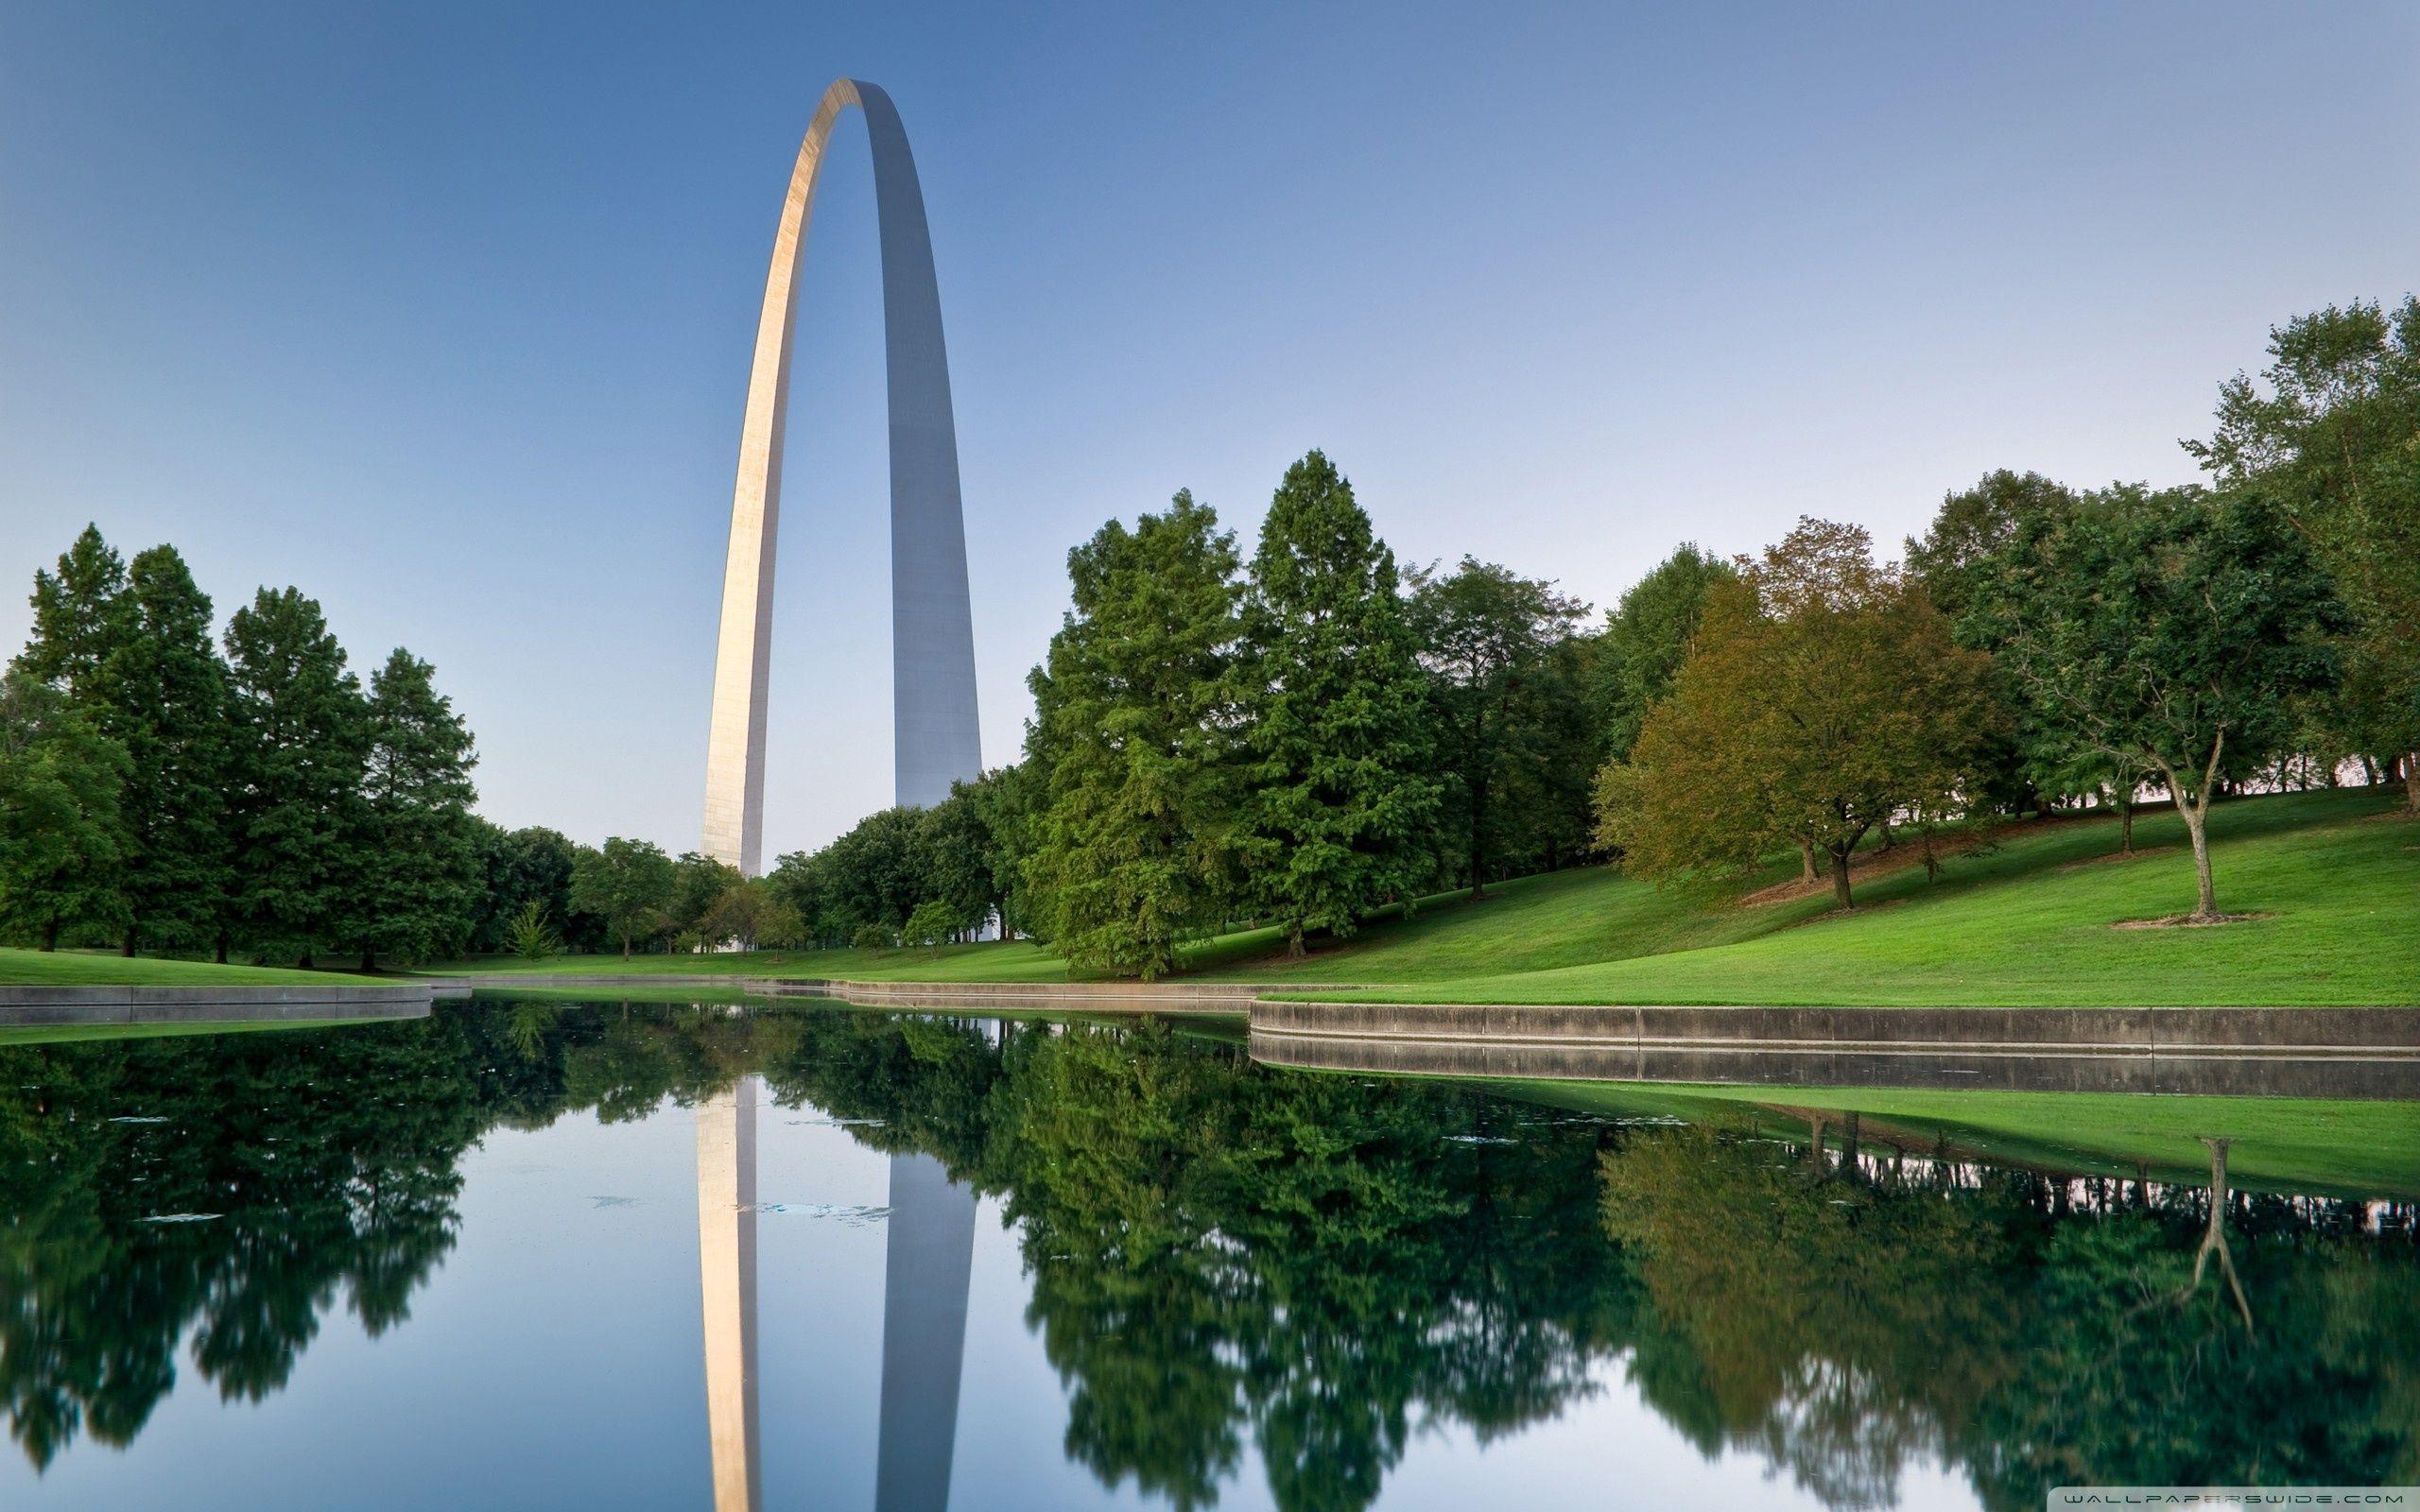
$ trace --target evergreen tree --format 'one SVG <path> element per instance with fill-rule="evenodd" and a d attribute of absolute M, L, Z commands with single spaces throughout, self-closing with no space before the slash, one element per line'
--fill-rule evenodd
<path fill-rule="evenodd" d="M 469 774 L 476 760 L 473 737 L 445 696 L 434 689 L 432 665 L 398 647 L 372 677 L 367 714 L 368 738 L 352 875 L 346 888 L 351 924 L 346 933 L 361 953 L 362 970 L 372 971 L 381 954 L 412 962 L 461 948 L 475 920 L 482 871 L 471 805 L 476 795 Z"/>
<path fill-rule="evenodd" d="M 95 525 L 89 524 L 59 560 L 56 571 L 37 571 L 32 601 L 33 632 L 12 665 L 33 678 L 58 688 L 78 703 L 90 705 L 99 698 L 99 672 L 121 640 L 120 598 L 128 585 L 125 565 L 117 551 L 108 546 Z"/>
<path fill-rule="evenodd" d="M 0 932 L 35 937 L 45 952 L 56 948 L 64 930 L 112 926 L 123 919 L 124 902 L 117 883 L 123 833 L 120 802 L 129 765 L 126 755 L 68 696 L 26 673 L 13 671 L 0 678 Z"/>
<path fill-rule="evenodd" d="M 259 591 L 252 604 L 233 615 L 225 635 L 233 721 L 232 834 L 235 852 L 231 923 L 260 950 L 296 953 L 307 963 L 314 947 L 330 939 L 344 923 L 347 892 L 365 881 L 356 844 L 363 829 L 357 817 L 369 737 L 367 702 L 317 602 L 290 588 Z"/>
<path fill-rule="evenodd" d="M 1425 682 L 1392 552 L 1376 538 L 1346 478 L 1316 449 L 1288 469 L 1272 500 L 1251 568 L 1242 613 L 1249 656 L 1245 713 L 1249 782 L 1238 841 L 1251 905 L 1285 930 L 1290 954 L 1300 955 L 1307 931 L 1350 934 L 1357 920 L 1386 901 L 1410 894 L 1434 872 L 1429 846 L 1442 791 L 1429 773 Z"/>
<path fill-rule="evenodd" d="M 1182 932 L 1214 921 L 1233 892 L 1240 770 L 1236 757 L 1237 558 L 1232 533 L 1218 530 L 1214 512 L 1181 490 L 1164 514 L 1142 516 L 1133 529 L 1113 520 L 1069 556 L 1074 606 L 1029 682 L 1037 703 L 1028 748 L 1047 773 L 1046 807 L 1028 868 L 1045 934 L 1078 967 L 1155 976 L 1174 968 Z"/>
<path fill-rule="evenodd" d="M 124 747 L 131 765 L 122 805 L 128 833 L 122 881 L 128 908 L 123 952 L 131 956 L 145 942 L 182 945 L 209 941 L 224 905 L 229 880 L 226 784 L 229 750 L 229 709 L 225 672 L 211 636 L 212 607 L 174 548 L 163 544 L 134 557 L 122 596 L 121 633 L 98 672 L 99 716 L 105 730 Z"/>

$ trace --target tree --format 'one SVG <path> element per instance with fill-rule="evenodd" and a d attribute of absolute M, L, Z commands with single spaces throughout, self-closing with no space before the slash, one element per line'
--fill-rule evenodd
<path fill-rule="evenodd" d="M 317 603 L 292 589 L 264 590 L 232 617 L 225 635 L 233 723 L 230 786 L 234 852 L 233 916 L 248 936 L 262 949 L 288 949 L 308 962 L 312 950 L 338 932 L 351 890 L 363 884 L 358 805 L 371 738 L 368 703 Z"/>
<path fill-rule="evenodd" d="M 631 958 L 635 939 L 654 935 L 663 928 L 676 891 L 675 862 L 652 842 L 609 836 L 601 850 L 581 849 L 574 863 L 570 897 L 575 909 L 599 916 L 611 935 L 619 941 L 624 959 Z"/>
<path fill-rule="evenodd" d="M 1708 589 L 1736 576 L 1736 569 L 1720 558 L 1702 552 L 1694 543 L 1685 543 L 1628 590 L 1609 615 L 1594 668 L 1593 703 L 1607 755 L 1617 760 L 1628 758 L 1650 707 L 1665 696 L 1699 627 Z"/>
<path fill-rule="evenodd" d="M 126 913 L 118 883 L 123 830 L 120 803 L 130 766 L 127 756 L 68 696 L 21 670 L 0 675 L 0 930 L 32 935 L 45 951 L 55 950 L 64 930 L 119 924 Z"/>
<path fill-rule="evenodd" d="M 2194 488 L 2159 490 L 2128 485 L 2089 496 L 2064 516 L 2031 519 L 1998 557 L 1975 609 L 2020 694 L 2029 725 L 2054 728 L 2117 763 L 2158 772 L 2188 830 L 2199 885 L 2194 922 L 2219 919 L 2204 820 L 2221 780 L 2259 767 L 2290 729 L 2293 699 L 2331 685 L 2338 666 L 2330 639 L 2349 623 L 2308 548 L 2272 500 L 2248 489 L 2215 494 Z"/>
<path fill-rule="evenodd" d="M 90 524 L 58 559 L 56 571 L 37 571 L 32 597 L 33 624 L 29 639 L 13 662 L 15 669 L 60 690 L 81 705 L 98 700 L 100 671 L 120 643 L 123 626 L 119 600 L 128 584 L 124 562 L 116 551 L 107 545 L 96 525 Z"/>
<path fill-rule="evenodd" d="M 769 880 L 759 878 L 735 881 L 703 915 L 697 927 L 705 937 L 714 941 L 730 941 L 744 951 L 795 943 L 803 929 L 799 916 Z"/>
<path fill-rule="evenodd" d="M 163 545 L 136 555 L 119 598 L 119 634 L 93 679 L 101 727 L 126 749 L 130 765 L 122 805 L 128 836 L 121 884 L 127 901 L 123 953 L 131 957 L 147 939 L 185 945 L 209 941 L 225 909 L 231 859 L 227 834 L 230 710 L 225 670 L 212 640 L 212 606 L 173 547 Z"/>
<path fill-rule="evenodd" d="M 361 952 L 362 971 L 372 971 L 381 953 L 410 962 L 461 948 L 474 922 L 483 868 L 470 804 L 476 799 L 470 773 L 476 762 L 474 739 L 447 698 L 434 689 L 432 665 L 398 647 L 372 679 L 367 713 L 368 745 L 358 817 L 362 829 L 355 845 L 355 873 L 348 882 L 352 936 Z"/>
<path fill-rule="evenodd" d="M 2330 696 L 2329 722 L 2352 747 L 2403 769 L 2408 806 L 2420 814 L 2420 299 L 2409 298 L 2391 311 L 2368 301 L 2326 308 L 2271 330 L 2270 364 L 2258 383 L 2240 373 L 2221 386 L 2214 437 L 2187 446 L 2222 489 L 2256 485 L 2261 497 L 2282 513 L 2331 576 L 2350 616 L 2341 648 L 2343 675 Z"/>
<path fill-rule="evenodd" d="M 1549 662 L 1549 653 L 1589 611 L 1586 604 L 1556 593 L 1552 582 L 1523 578 L 1501 566 L 1465 557 L 1453 574 L 1414 573 L 1410 617 L 1430 683 L 1430 711 L 1439 734 L 1441 766 L 1454 781 L 1464 860 L 1474 897 L 1483 896 L 1492 844 L 1499 820 L 1493 805 L 1511 769 L 1530 756 L 1540 722 L 1521 715 L 1536 704 L 1524 699 Z"/>
<path fill-rule="evenodd" d="M 708 944 L 732 937 L 730 934 L 717 934 L 707 922 L 708 917 L 730 891 L 746 880 L 736 867 L 698 852 L 684 852 L 675 861 L 675 890 L 665 926 L 676 936 L 690 935 Z"/>
<path fill-rule="evenodd" d="M 902 944 L 930 948 L 944 944 L 960 926 L 948 904 L 934 900 L 918 905 L 909 915 L 901 931 Z"/>
<path fill-rule="evenodd" d="M 530 897 L 508 920 L 505 942 L 513 954 L 527 960 L 544 959 L 556 954 L 560 943 L 547 918 L 544 902 Z"/>
<path fill-rule="evenodd" d="M 1214 512 L 1181 490 L 1164 514 L 1142 516 L 1132 529 L 1113 520 L 1068 556 L 1074 606 L 1029 681 L 1037 704 L 1028 749 L 1047 774 L 1047 804 L 1028 868 L 1046 931 L 1069 960 L 1080 967 L 1155 977 L 1175 966 L 1181 933 L 1214 919 L 1235 892 L 1236 819 L 1239 803 L 1236 553 L 1232 533 L 1218 530 Z"/>
<path fill-rule="evenodd" d="M 511 924 L 531 903 L 538 906 L 540 919 L 558 932 L 567 949 L 593 950 L 602 939 L 586 915 L 576 919 L 568 892 L 577 847 L 561 833 L 543 827 L 529 827 L 509 832 L 474 816 L 473 828 L 483 877 L 480 903 L 467 947 L 475 954 L 488 954 L 510 948 Z"/>
<path fill-rule="evenodd" d="M 2021 521 L 2072 508 L 2077 497 L 2072 490 L 2038 472 L 1998 469 L 1987 473 L 1972 488 L 1947 492 L 1925 536 L 1906 540 L 1906 571 L 1922 585 L 1933 603 L 1955 626 L 1973 606 L 1977 585 L 1988 569 L 1990 559 L 2015 537 Z"/>
<path fill-rule="evenodd" d="M 1709 597 L 1703 627 L 1667 699 L 1651 710 L 1631 762 L 1600 778 L 1599 792 L 1605 840 L 1622 849 L 1626 868 L 1648 879 L 1731 880 L 1745 875 L 1776 847 L 1804 842 L 1829 854 L 1837 905 L 1853 906 L 1849 861 L 1868 832 L 1901 816 L 1939 816 L 1955 807 L 1973 781 L 1973 756 L 1990 718 L 1986 657 L 1955 645 L 1946 623 L 1918 585 L 1873 562 L 1865 530 L 1809 519 Z"/>
<path fill-rule="evenodd" d="M 1287 471 L 1266 517 L 1241 610 L 1248 658 L 1244 711 L 1250 787 L 1237 843 L 1251 881 L 1250 903 L 1285 932 L 1290 954 L 1301 955 L 1306 931 L 1350 934 L 1357 919 L 1384 902 L 1411 893 L 1433 873 L 1429 841 L 1442 793 L 1429 774 L 1425 679 L 1392 552 L 1378 540 L 1345 478 L 1316 450 Z"/>
<path fill-rule="evenodd" d="M 987 918 L 1003 908 L 1003 887 L 994 867 L 998 853 L 991 833 L 991 817 L 982 789 L 990 775 L 975 782 L 957 782 L 946 800 L 918 815 L 916 847 L 925 898 L 910 914 L 937 904 L 946 919 L 945 933 L 961 935 L 979 929 Z"/>

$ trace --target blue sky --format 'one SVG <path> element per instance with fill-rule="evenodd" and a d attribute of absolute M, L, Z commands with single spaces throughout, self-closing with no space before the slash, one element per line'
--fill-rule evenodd
<path fill-rule="evenodd" d="M 125 549 L 174 541 L 226 613 L 264 582 L 315 593 L 359 664 L 402 643 L 429 659 L 481 738 L 483 809 L 499 821 L 695 845 L 725 513 L 763 265 L 796 141 L 825 82 L 848 72 L 890 90 L 914 142 L 934 231 L 959 417 L 987 758 L 1015 754 L 1030 667 L 1064 609 L 1063 554 L 1097 526 L 1190 487 L 1249 536 L 1287 462 L 1323 446 L 1407 560 L 1480 554 L 1605 604 L 1680 540 L 1749 552 L 1806 512 L 1863 522 L 1890 543 L 1987 468 L 2033 467 L 2077 483 L 2190 476 L 2175 440 L 2204 429 L 2219 379 L 2258 362 L 2268 325 L 2320 303 L 2411 290 L 2420 234 L 2420 12 L 2404 6 L 994 6 L 56 5 L 0 0 L 0 648 L 22 640 L 29 578 L 90 518 Z M 855 117 L 817 200 L 795 372 L 774 668 L 768 852 L 819 843 L 890 798 L 881 329 L 870 175 Z"/>

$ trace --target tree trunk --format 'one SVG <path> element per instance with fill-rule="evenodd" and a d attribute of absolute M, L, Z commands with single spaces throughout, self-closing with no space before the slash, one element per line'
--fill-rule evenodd
<path fill-rule="evenodd" d="M 631 959 L 631 937 L 626 934 L 622 940 L 622 957 L 626 962 Z"/>
<path fill-rule="evenodd" d="M 1889 851 L 1895 844 L 1891 825 L 1886 821 L 1879 826 L 1879 851 Z"/>
<path fill-rule="evenodd" d="M 41 950 L 46 953 L 55 952 L 60 931 L 60 927 L 58 919 L 54 919 L 44 924 Z"/>
<path fill-rule="evenodd" d="M 222 965 L 228 964 L 230 949 L 230 940 L 223 931 L 216 937 L 214 960 L 216 964 Z"/>
<path fill-rule="evenodd" d="M 121 949 L 121 956 L 131 959 L 137 954 L 138 939 L 138 929 L 136 924 L 130 919 L 126 929 Z"/>
<path fill-rule="evenodd" d="M 2411 814 L 2420 815 L 2420 752 L 2406 757 L 2402 763 L 2408 810 Z"/>
<path fill-rule="evenodd" d="M 1813 843 L 1810 837 L 1802 834 L 1799 840 L 1802 867 L 1801 883 L 1811 888 L 1817 880 L 1817 873 Z"/>
<path fill-rule="evenodd" d="M 1847 911 L 1853 907 L 1849 864 L 1850 849 L 1835 847 L 1831 854 L 1835 902 L 1840 910 Z"/>
<path fill-rule="evenodd" d="M 2130 856 L 2134 853 L 2133 828 L 2135 814 L 2135 804 L 2130 798 L 2120 800 L 2121 823 L 2121 854 Z"/>
<path fill-rule="evenodd" d="M 305 950 L 301 955 L 298 962 L 298 968 L 306 971 L 314 969 L 314 957 L 312 952 Z"/>
<path fill-rule="evenodd" d="M 374 952 L 366 950 L 361 954 L 359 970 L 362 974 L 372 974 L 376 970 Z"/>
<path fill-rule="evenodd" d="M 1469 850 L 1472 884 L 1472 901 L 1484 898 L 1483 851 L 1483 815 L 1486 799 L 1484 786 L 1475 785 L 1472 790 L 1470 817 Z"/>

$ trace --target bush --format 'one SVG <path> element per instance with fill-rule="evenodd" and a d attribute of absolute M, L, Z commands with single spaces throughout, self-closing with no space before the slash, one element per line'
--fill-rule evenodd
<path fill-rule="evenodd" d="M 868 923 L 858 927 L 851 937 L 852 947 L 862 950 L 877 950 L 893 948 L 894 940 L 890 932 L 879 924 Z"/>

